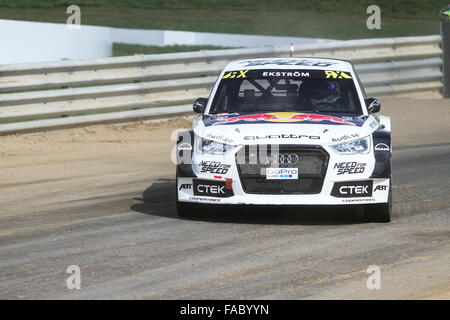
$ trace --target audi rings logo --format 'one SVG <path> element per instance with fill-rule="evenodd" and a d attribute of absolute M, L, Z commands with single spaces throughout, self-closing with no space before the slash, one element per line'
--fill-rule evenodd
<path fill-rule="evenodd" d="M 299 161 L 299 156 L 296 154 L 290 154 L 284 153 L 278 155 L 279 164 L 297 164 Z"/>
<path fill-rule="evenodd" d="M 293 153 L 282 153 L 278 154 L 272 154 L 266 157 L 265 162 L 267 164 L 289 164 L 293 165 L 298 163 L 299 161 L 299 157 L 297 154 Z"/>

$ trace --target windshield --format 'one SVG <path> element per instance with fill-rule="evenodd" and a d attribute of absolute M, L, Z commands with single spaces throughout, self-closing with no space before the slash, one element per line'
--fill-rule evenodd
<path fill-rule="evenodd" d="M 274 112 L 307 112 L 342 113 L 356 115 L 363 115 L 353 80 L 349 74 L 339 71 L 307 70 L 278 70 L 268 69 L 266 70 L 241 70 L 228 72 L 222 77 L 210 109 L 210 114 L 231 113 Z"/>

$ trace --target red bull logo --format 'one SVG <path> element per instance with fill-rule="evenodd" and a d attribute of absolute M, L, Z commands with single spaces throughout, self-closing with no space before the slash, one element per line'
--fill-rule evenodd
<path fill-rule="evenodd" d="M 247 115 L 233 116 L 232 117 L 220 116 L 217 117 L 218 122 L 215 122 L 213 125 L 229 124 L 243 121 L 246 122 L 270 122 L 289 123 L 306 121 L 315 122 L 327 121 L 339 124 L 352 125 L 356 125 L 350 121 L 352 117 L 338 117 L 319 114 L 300 113 L 286 112 L 275 112 L 273 113 L 251 114 Z"/>

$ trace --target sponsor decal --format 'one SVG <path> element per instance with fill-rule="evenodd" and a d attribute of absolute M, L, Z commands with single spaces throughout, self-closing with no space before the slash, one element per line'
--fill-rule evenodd
<path fill-rule="evenodd" d="M 225 135 L 215 135 L 210 133 L 205 137 L 211 139 L 220 141 L 224 143 L 230 144 L 233 143 L 233 140 L 224 136 Z"/>
<path fill-rule="evenodd" d="M 375 161 L 375 165 L 373 171 L 370 176 L 372 178 L 390 178 L 391 168 L 391 152 L 392 150 L 390 146 L 391 144 L 391 131 L 386 131 L 378 130 L 373 132 L 372 136 L 373 140 L 373 145 Z"/>
<path fill-rule="evenodd" d="M 232 71 L 225 74 L 222 78 L 223 79 L 244 78 L 246 78 L 246 73 L 249 71 L 247 70 L 241 70 L 237 71 Z"/>
<path fill-rule="evenodd" d="M 371 197 L 372 195 L 373 183 L 372 179 L 367 181 L 342 182 L 335 182 L 331 194 L 332 196 L 337 197 L 345 198 L 350 197 Z"/>
<path fill-rule="evenodd" d="M 181 184 L 179 188 L 179 190 L 188 190 L 192 189 L 192 184 Z"/>
<path fill-rule="evenodd" d="M 332 142 L 339 142 L 354 138 L 358 138 L 359 136 L 359 134 L 355 133 L 353 134 L 347 134 L 337 138 L 332 138 Z"/>
<path fill-rule="evenodd" d="M 282 134 L 280 135 L 276 135 L 256 136 L 246 136 L 245 135 L 244 140 L 249 140 L 268 139 L 299 139 L 304 138 L 317 140 L 321 138 L 318 136 L 298 135 L 298 136 L 294 134 Z"/>
<path fill-rule="evenodd" d="M 374 190 L 374 191 L 378 191 L 378 190 L 382 191 L 386 191 L 388 187 L 387 185 L 377 185 Z"/>
<path fill-rule="evenodd" d="M 211 202 L 216 203 L 221 202 L 221 199 L 216 198 L 212 198 L 196 197 L 192 196 L 188 198 L 190 199 L 188 200 L 195 201 Z"/>
<path fill-rule="evenodd" d="M 328 71 L 324 71 L 326 76 L 326 78 L 341 79 L 352 79 L 352 77 L 344 72 L 340 71 L 336 71 L 326 70 Z"/>
<path fill-rule="evenodd" d="M 292 59 L 266 60 L 262 59 L 260 60 L 255 60 L 257 61 L 251 60 L 243 61 L 240 63 L 247 67 L 252 66 L 276 65 L 282 65 L 303 66 L 308 66 L 327 67 L 337 63 L 330 61 L 322 61 L 302 59 Z"/>
<path fill-rule="evenodd" d="M 293 72 L 289 71 L 264 71 L 262 74 L 263 77 L 309 77 L 310 75 L 310 73 L 308 72 L 294 71 Z"/>
<path fill-rule="evenodd" d="M 375 151 L 389 151 L 390 149 L 386 144 L 382 143 L 378 143 L 374 148 Z"/>
<path fill-rule="evenodd" d="M 334 165 L 334 169 L 337 169 L 337 175 L 348 174 L 357 174 L 362 173 L 364 172 L 366 167 L 366 163 L 352 162 L 339 162 L 341 163 L 337 163 Z"/>
<path fill-rule="evenodd" d="M 372 198 L 367 198 L 369 199 L 342 199 L 342 203 L 347 203 L 364 202 L 372 202 L 376 201 L 376 200 Z"/>
<path fill-rule="evenodd" d="M 193 180 L 194 194 L 196 196 L 222 197 L 230 197 L 234 195 L 234 194 L 231 188 L 226 188 L 226 181 L 215 181 L 195 179 Z"/>
<path fill-rule="evenodd" d="M 268 180 L 287 180 L 298 179 L 298 169 L 296 168 L 265 168 L 266 178 Z"/>
<path fill-rule="evenodd" d="M 182 143 L 177 146 L 177 150 L 188 151 L 192 150 L 192 145 L 188 143 Z"/>
<path fill-rule="evenodd" d="M 320 122 L 324 121 L 329 122 L 336 124 L 357 125 L 351 122 L 350 123 L 351 117 L 340 117 L 318 114 L 301 113 L 285 112 L 275 112 L 271 113 L 267 113 L 253 114 L 233 116 L 230 117 L 226 115 L 217 115 L 216 122 L 211 125 L 220 125 L 241 122 L 270 122 L 281 123 L 310 122 Z"/>
<path fill-rule="evenodd" d="M 351 81 L 352 77 L 350 73 L 333 70 L 321 70 L 306 68 L 302 67 L 310 65 L 315 66 L 321 64 L 330 65 L 332 64 L 317 62 L 306 62 L 305 60 L 301 61 L 264 61 L 242 62 L 248 64 L 244 69 L 248 66 L 261 66 L 261 69 L 245 70 L 226 71 L 222 77 L 222 79 L 258 79 L 262 78 L 275 79 L 286 78 L 295 79 L 309 78 L 316 79 L 328 79 L 332 80 L 337 79 L 348 81 Z M 274 66 L 282 66 L 284 65 L 293 66 L 289 69 L 283 68 L 274 68 Z M 270 65 L 271 69 L 264 68 L 265 65 Z M 301 67 L 296 68 L 297 65 Z"/>
<path fill-rule="evenodd" d="M 202 161 L 200 164 L 202 174 L 203 173 L 223 174 L 226 174 L 231 166 L 231 165 L 220 163 L 222 162 L 212 161 Z"/>
<path fill-rule="evenodd" d="M 370 123 L 369 126 L 373 129 L 378 126 L 378 122 L 376 121 L 374 121 Z"/>

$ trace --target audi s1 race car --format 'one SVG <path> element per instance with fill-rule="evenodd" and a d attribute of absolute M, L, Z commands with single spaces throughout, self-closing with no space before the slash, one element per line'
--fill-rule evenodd
<path fill-rule="evenodd" d="M 380 104 L 377 99 L 367 97 L 352 64 L 348 61 L 322 58 L 269 58 L 236 61 L 229 63 L 221 73 L 213 88 L 209 98 L 198 98 L 194 104 L 194 111 L 200 114 L 194 119 L 192 130 L 179 132 L 176 147 L 177 161 L 176 180 L 178 213 L 182 216 L 192 215 L 200 204 L 220 205 L 227 204 L 252 205 L 361 205 L 365 216 L 369 221 L 389 222 L 391 211 L 391 126 L 389 117 L 379 115 Z"/>

